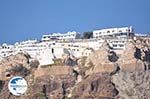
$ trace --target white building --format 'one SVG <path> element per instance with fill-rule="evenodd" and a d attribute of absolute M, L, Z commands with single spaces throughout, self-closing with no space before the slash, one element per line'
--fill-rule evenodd
<path fill-rule="evenodd" d="M 136 33 L 135 36 L 138 37 L 147 37 L 149 35 L 147 34 L 142 33 L 144 34 L 141 33 Z"/>
<path fill-rule="evenodd" d="M 51 49 L 47 49 L 49 48 L 45 49 L 38 53 L 40 54 L 38 55 L 37 60 L 39 61 L 40 65 L 40 66 L 51 65 L 49 64 L 54 64 L 53 58 L 54 60 L 54 55 L 52 53 Z"/>
<path fill-rule="evenodd" d="M 12 55 L 12 54 L 14 47 L 13 45 L 8 45 L 5 43 L 1 45 L 3 46 L 0 47 L 0 56 L 1 58 L 6 57 Z"/>
<path fill-rule="evenodd" d="M 32 57 L 40 61 L 40 65 L 45 65 L 54 64 L 54 63 L 53 59 L 62 58 L 63 54 L 68 54 L 68 52 L 70 56 L 74 56 L 77 58 L 84 56 L 87 56 L 95 50 L 98 50 L 101 46 L 104 41 L 107 41 L 114 51 L 120 52 L 124 50 L 125 46 L 124 46 L 128 39 L 128 36 L 133 33 L 133 31 L 132 27 L 124 27 L 122 28 L 114 28 L 97 30 L 93 31 L 93 37 L 95 38 L 89 39 L 77 39 L 80 37 L 78 33 L 76 32 L 69 32 L 65 34 L 55 33 L 48 35 L 43 35 L 42 37 L 42 41 L 33 40 L 29 40 L 15 43 L 14 45 L 10 45 L 4 44 L 1 46 L 0 47 L 0 59 L 1 59 L 10 55 L 15 54 L 19 52 L 26 52 Z"/>
<path fill-rule="evenodd" d="M 116 28 L 111 28 L 98 30 L 94 30 L 93 33 L 93 38 L 107 38 L 105 37 L 109 38 L 107 37 L 112 38 L 114 37 L 115 39 L 115 37 L 120 38 L 128 38 L 128 37 L 133 35 L 133 30 L 132 26 L 128 27 Z"/>
<path fill-rule="evenodd" d="M 72 32 L 68 32 L 64 34 L 58 33 L 56 33 L 45 35 L 42 36 L 42 41 L 55 40 L 72 40 L 80 38 L 80 34 L 74 31 Z"/>
<path fill-rule="evenodd" d="M 124 50 L 125 48 L 125 44 L 127 43 L 127 39 L 111 39 L 107 40 L 111 48 L 115 51 L 120 50 Z"/>

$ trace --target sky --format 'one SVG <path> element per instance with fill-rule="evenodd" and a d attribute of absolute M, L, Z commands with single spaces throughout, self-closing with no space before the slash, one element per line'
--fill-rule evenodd
<path fill-rule="evenodd" d="M 135 32 L 140 33 L 150 33 L 150 8 L 149 3 L 150 5 L 150 0 L 0 0 L 0 44 L 6 43 L 10 44 L 14 44 L 15 42 L 20 41 L 31 39 L 41 39 L 42 35 L 51 33 L 56 32 L 64 33 L 70 31 L 76 31 L 82 33 L 86 31 L 90 31 L 100 29 L 114 27 L 133 26 Z"/>

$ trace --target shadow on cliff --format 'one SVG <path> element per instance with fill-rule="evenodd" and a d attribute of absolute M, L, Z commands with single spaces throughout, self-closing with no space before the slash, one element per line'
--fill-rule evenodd
<path fill-rule="evenodd" d="M 138 48 L 136 48 L 136 50 L 134 54 L 134 56 L 135 58 L 140 60 L 143 61 L 145 66 L 145 70 L 150 70 L 150 50 L 149 49 L 144 51 L 145 50 L 142 50 Z"/>

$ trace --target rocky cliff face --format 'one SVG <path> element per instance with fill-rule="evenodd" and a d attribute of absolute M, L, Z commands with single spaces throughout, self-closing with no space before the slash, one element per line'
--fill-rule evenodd
<path fill-rule="evenodd" d="M 104 42 L 99 50 L 96 51 L 91 54 L 87 59 L 85 65 L 86 68 L 87 66 L 88 70 L 86 71 L 86 75 L 90 75 L 90 74 L 102 72 L 102 73 L 105 72 L 111 73 L 115 71 L 116 71 L 117 67 L 117 64 L 114 63 L 118 60 L 118 57 L 115 52 L 113 52 L 110 48 L 109 44 L 106 42 Z"/>
<path fill-rule="evenodd" d="M 70 99 L 111 99 L 115 97 L 118 93 L 118 92 L 115 87 L 113 83 L 111 82 L 111 78 L 109 74 L 107 73 L 96 73 L 98 74 L 93 74 L 88 77 L 80 82 L 76 85 L 72 92 L 72 98 Z"/>
<path fill-rule="evenodd" d="M 38 67 L 39 63 L 38 61 L 33 59 L 26 53 L 18 53 L 18 54 L 8 57 L 4 59 L 0 62 L 0 80 L 5 80 L 9 79 L 13 76 L 18 75 L 27 76 L 31 72 L 35 71 L 33 70 Z"/>
<path fill-rule="evenodd" d="M 131 71 L 130 72 L 134 71 L 143 70 L 145 69 L 144 63 L 141 59 L 142 55 L 141 57 L 142 52 L 135 46 L 137 45 L 133 43 L 135 42 L 128 42 L 126 45 L 125 50 L 121 56 L 118 61 L 118 63 L 122 71 L 129 71 L 127 72 Z"/>
<path fill-rule="evenodd" d="M 136 41 L 131 41 L 126 44 L 126 48 L 122 55 L 117 55 L 110 47 L 106 41 L 99 50 L 93 52 L 89 57 L 85 57 L 78 59 L 71 57 L 65 57 L 63 61 L 59 64 L 55 64 L 54 66 L 40 67 L 38 61 L 31 58 L 28 54 L 22 53 L 18 53 L 17 55 L 11 56 L 5 59 L 0 62 L 0 86 L 1 90 L 0 95 L 0 99 L 149 99 L 150 95 L 150 54 L 150 50 L 149 41 L 138 40 Z M 8 89 L 8 85 L 9 79 L 15 75 L 24 77 L 28 83 L 28 88 L 27 92 L 23 95 L 19 97 L 17 97 L 11 94 Z"/>
<path fill-rule="evenodd" d="M 116 73 L 118 74 L 113 75 L 113 83 L 115 84 L 116 88 L 119 92 L 118 98 L 121 99 L 149 99 L 150 97 L 150 71 L 136 71 L 131 73 L 127 72 L 119 71 L 121 72 Z"/>

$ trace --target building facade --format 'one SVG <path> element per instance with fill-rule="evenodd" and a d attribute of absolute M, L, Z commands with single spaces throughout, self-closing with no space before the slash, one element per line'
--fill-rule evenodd
<path fill-rule="evenodd" d="M 129 27 L 115 28 L 102 29 L 98 30 L 94 30 L 93 33 L 93 38 L 128 38 L 133 35 L 133 30 L 132 26 Z"/>
<path fill-rule="evenodd" d="M 65 34 L 56 33 L 49 35 L 43 35 L 42 37 L 42 41 L 34 40 L 29 40 L 20 42 L 16 42 L 14 45 L 10 45 L 4 44 L 1 46 L 0 47 L 0 60 L 8 56 L 13 55 L 19 52 L 23 52 L 27 53 L 32 57 L 40 62 L 40 65 L 43 65 L 54 64 L 54 63 L 53 59 L 62 58 L 63 54 L 68 54 L 77 58 L 79 58 L 85 56 L 89 56 L 94 50 L 98 50 L 105 41 L 107 41 L 112 49 L 113 50 L 120 53 L 121 52 L 125 49 L 125 45 L 128 40 L 128 37 L 133 31 L 132 27 L 125 27 L 121 28 L 114 28 L 98 30 L 93 31 L 93 38 L 91 39 L 77 39 L 80 38 L 79 34 L 76 32 L 69 32 Z"/>
<path fill-rule="evenodd" d="M 80 38 L 80 34 L 74 31 L 72 32 L 68 32 L 63 34 L 61 33 L 56 33 L 45 35 L 43 35 L 41 40 L 43 41 L 54 40 L 70 40 L 79 39 Z"/>

